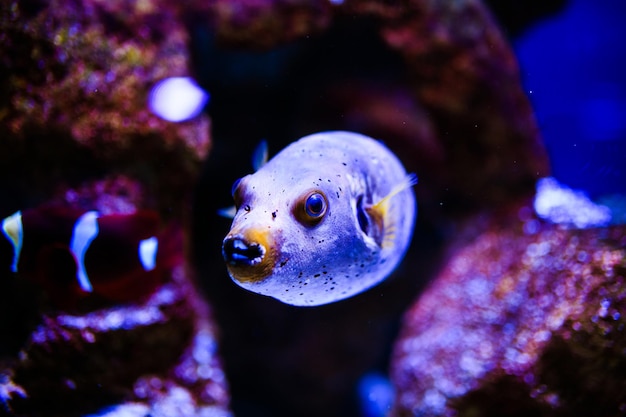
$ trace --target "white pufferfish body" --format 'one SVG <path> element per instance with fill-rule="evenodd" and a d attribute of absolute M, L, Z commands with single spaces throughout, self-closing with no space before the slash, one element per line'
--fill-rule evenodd
<path fill-rule="evenodd" d="M 222 250 L 229 274 L 238 285 L 253 292 L 273 297 L 285 303 L 297 306 L 316 306 L 348 298 L 365 290 L 384 280 L 397 266 L 403 257 L 411 240 L 416 213 L 415 198 L 411 187 L 416 183 L 416 176 L 407 174 L 398 158 L 380 142 L 363 135 L 349 132 L 336 131 L 313 134 L 292 143 L 254 173 L 238 180 L 232 188 L 237 210 L 230 231 L 224 240 Z"/>

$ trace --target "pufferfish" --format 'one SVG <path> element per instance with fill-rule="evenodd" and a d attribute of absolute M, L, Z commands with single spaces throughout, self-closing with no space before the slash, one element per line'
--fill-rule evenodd
<path fill-rule="evenodd" d="M 406 252 L 412 236 L 416 214 L 416 204 L 412 187 L 417 181 L 415 174 L 408 174 L 396 156 L 380 142 L 364 135 L 340 130 L 309 135 L 289 145 L 254 173 L 237 180 L 232 186 L 236 210 L 230 231 L 223 241 L 222 250 L 229 274 L 235 283 L 249 291 L 272 297 L 293 306 L 317 306 L 349 298 L 381 282 L 397 267 Z"/>

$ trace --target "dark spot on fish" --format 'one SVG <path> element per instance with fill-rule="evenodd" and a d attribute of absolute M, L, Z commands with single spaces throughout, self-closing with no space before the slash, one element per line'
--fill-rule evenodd
<path fill-rule="evenodd" d="M 272 212 L 272 218 L 276 219 L 275 218 L 277 217 L 277 211 L 273 211 L 275 212 Z"/>
<path fill-rule="evenodd" d="M 326 271 L 322 271 L 322 272 L 325 276 L 328 272 Z"/>
<path fill-rule="evenodd" d="M 330 287 L 330 290 L 334 290 L 336 288 L 334 287 Z"/>
<path fill-rule="evenodd" d="M 319 274 L 314 274 L 314 276 L 312 277 L 317 278 L 321 276 L 322 275 L 318 273 Z"/>
<path fill-rule="evenodd" d="M 343 162 L 342 161 L 342 165 L 347 166 L 347 163 Z"/>
<path fill-rule="evenodd" d="M 360 265 L 361 268 L 364 268 L 365 266 L 362 262 Z"/>
<path fill-rule="evenodd" d="M 288 260 L 283 260 L 285 261 L 280 262 L 279 266 L 282 267 L 284 267 L 286 265 L 287 261 Z"/>
<path fill-rule="evenodd" d="M 340 198 L 339 192 L 338 191 L 336 192 L 337 198 Z"/>

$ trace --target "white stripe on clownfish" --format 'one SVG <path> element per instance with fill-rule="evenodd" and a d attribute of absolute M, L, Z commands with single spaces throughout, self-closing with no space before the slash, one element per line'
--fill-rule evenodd
<path fill-rule="evenodd" d="M 20 210 L 2 221 L 2 231 L 11 243 L 14 249 L 14 253 L 11 268 L 11 272 L 17 272 L 19 259 L 23 242 L 23 238 L 22 215 Z"/>
<path fill-rule="evenodd" d="M 156 266 L 156 257 L 158 249 L 158 238 L 154 236 L 140 241 L 138 250 L 139 256 L 140 261 L 145 271 L 149 271 L 153 270 Z"/>
<path fill-rule="evenodd" d="M 84 291 L 89 292 L 93 291 L 92 285 L 86 273 L 84 260 L 85 254 L 91 243 L 98 235 L 99 231 L 97 220 L 99 213 L 94 211 L 89 211 L 80 216 L 75 225 L 70 243 L 70 249 L 77 261 L 77 277 L 79 284 Z"/>
<path fill-rule="evenodd" d="M 96 211 L 88 211 L 81 215 L 74 224 L 69 247 L 70 252 L 76 260 L 77 272 L 77 280 L 82 290 L 86 292 L 93 292 L 93 286 L 89 278 L 85 265 L 85 256 L 93 240 L 96 239 L 100 231 L 98 223 L 98 219 L 102 215 Z M 24 229 L 22 213 L 19 211 L 2 220 L 2 231 L 13 247 L 13 258 L 11 266 L 11 271 L 17 274 L 23 245 L 24 233 Z M 155 235 L 151 237 L 144 239 L 139 242 L 137 250 L 140 263 L 145 271 L 150 271 L 156 268 L 156 260 L 158 249 L 158 239 Z"/>

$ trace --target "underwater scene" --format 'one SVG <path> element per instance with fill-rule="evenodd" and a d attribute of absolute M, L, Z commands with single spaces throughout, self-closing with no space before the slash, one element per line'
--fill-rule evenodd
<path fill-rule="evenodd" d="M 626 416 L 626 45 L 626 3 L 621 0 L 396 0 L 139 0 L 6 0 L 0 8 L 0 416 L 211 417 L 505 417 Z"/>

